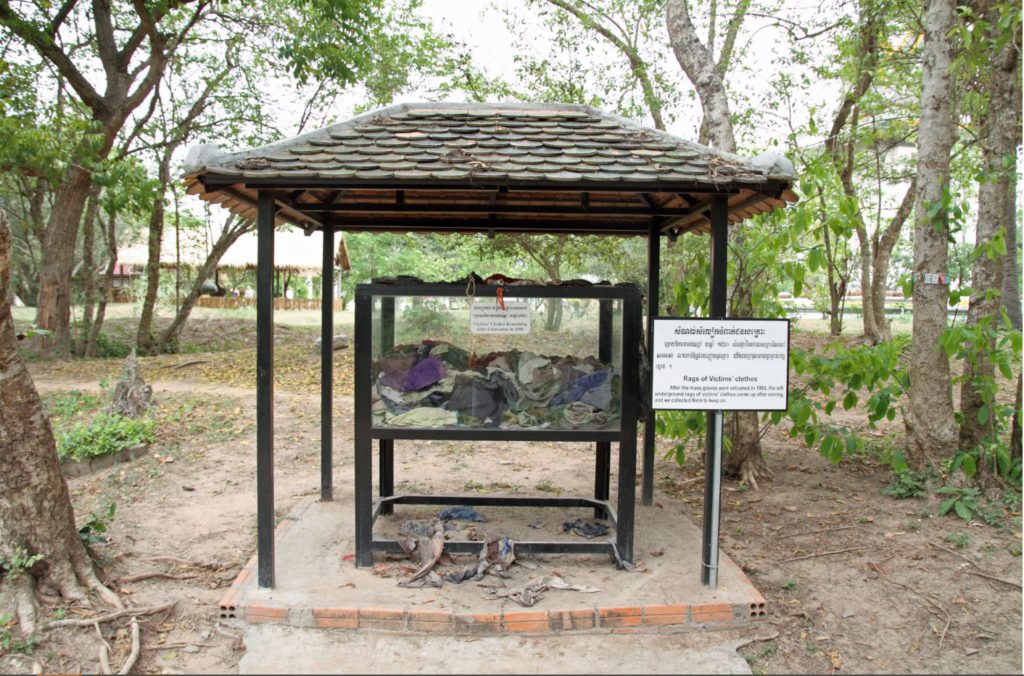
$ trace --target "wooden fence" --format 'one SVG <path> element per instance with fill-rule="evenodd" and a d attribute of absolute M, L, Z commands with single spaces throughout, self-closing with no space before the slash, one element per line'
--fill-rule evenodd
<path fill-rule="evenodd" d="M 256 298 L 200 296 L 197 300 L 196 306 L 200 307 L 224 309 L 256 308 Z M 321 299 L 302 299 L 274 298 L 274 310 L 321 310 Z M 334 311 L 341 311 L 345 309 L 344 300 L 334 299 Z"/>

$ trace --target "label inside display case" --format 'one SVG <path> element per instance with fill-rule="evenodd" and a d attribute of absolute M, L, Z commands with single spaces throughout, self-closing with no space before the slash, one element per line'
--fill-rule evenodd
<path fill-rule="evenodd" d="M 478 299 L 470 306 L 470 330 L 471 334 L 496 335 L 522 335 L 529 334 L 531 330 L 531 309 L 528 302 L 504 301 L 503 306 L 498 304 L 497 300 L 487 299 Z"/>

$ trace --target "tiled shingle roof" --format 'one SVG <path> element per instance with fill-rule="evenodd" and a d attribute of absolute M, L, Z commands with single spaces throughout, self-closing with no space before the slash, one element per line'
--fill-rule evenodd
<path fill-rule="evenodd" d="M 725 183 L 762 184 L 772 179 L 793 180 L 791 171 L 757 164 L 746 158 L 725 154 L 584 106 L 532 104 L 435 104 L 397 105 L 276 144 L 215 158 L 194 174 L 246 178 L 307 178 L 418 181 L 505 181 L 519 183 L 597 183 L 620 182 L 652 184 L 675 183 L 718 185 Z"/>
<path fill-rule="evenodd" d="M 666 229 L 700 229 L 706 222 L 705 194 L 729 193 L 732 221 L 776 208 L 795 199 L 788 190 L 794 178 L 792 163 L 777 154 L 746 158 L 693 143 L 586 106 L 557 104 L 490 104 L 409 103 L 393 106 L 268 146 L 223 155 L 207 146 L 194 149 L 186 161 L 188 191 L 252 217 L 258 189 L 287 190 L 291 201 L 279 200 L 279 217 L 309 227 L 322 227 L 328 213 L 345 213 L 336 227 L 347 229 L 424 229 L 471 230 L 477 226 L 514 231 L 517 223 L 532 231 L 565 225 L 565 231 L 588 230 L 611 233 L 646 232 L 651 217 L 661 217 Z"/>

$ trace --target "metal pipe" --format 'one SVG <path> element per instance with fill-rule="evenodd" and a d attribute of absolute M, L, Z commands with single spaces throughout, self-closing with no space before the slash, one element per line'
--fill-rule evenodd
<path fill-rule="evenodd" d="M 326 502 L 333 499 L 333 334 L 334 328 L 333 305 L 334 270 L 334 228 L 324 228 L 323 233 L 321 301 L 321 446 L 321 500 Z"/>
<path fill-rule="evenodd" d="M 257 379 L 257 485 L 258 585 L 262 588 L 273 587 L 275 578 L 274 523 L 274 413 L 273 406 L 274 384 L 273 370 L 274 364 L 274 308 L 273 299 L 275 206 L 273 196 L 269 193 L 261 191 L 258 198 L 257 236 Z"/>
<path fill-rule="evenodd" d="M 703 585 L 714 589 L 717 585 L 717 568 L 719 556 L 719 536 L 722 448 L 722 411 L 707 413 L 707 434 L 705 460 L 705 483 L 701 578 Z M 725 319 L 727 312 L 727 278 L 728 196 L 715 196 L 711 206 L 711 224 L 710 318 Z"/>
<path fill-rule="evenodd" d="M 648 236 L 648 306 L 646 330 L 648 357 L 653 353 L 653 323 L 659 312 L 660 256 L 660 242 L 661 232 L 660 223 L 652 219 Z M 653 505 L 654 483 L 655 447 L 655 414 L 653 410 L 648 410 L 644 428 L 643 445 L 642 504 Z"/>

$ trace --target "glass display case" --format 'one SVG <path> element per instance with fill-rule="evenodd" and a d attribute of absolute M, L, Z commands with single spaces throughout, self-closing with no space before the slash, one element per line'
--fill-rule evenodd
<path fill-rule="evenodd" d="M 372 566 L 372 551 L 400 551 L 397 542 L 373 538 L 373 525 L 379 515 L 392 512 L 394 504 L 479 505 L 593 507 L 596 514 L 615 522 L 616 540 L 607 542 L 516 542 L 517 551 L 584 552 L 607 551 L 620 560 L 631 561 L 641 326 L 641 294 L 635 285 L 530 285 L 374 284 L 357 285 L 355 300 L 356 564 Z M 457 495 L 393 495 L 395 441 L 407 439 L 595 442 L 594 498 Z M 610 446 L 619 442 L 618 504 L 614 507 L 609 500 Z M 375 439 L 379 446 L 379 499 L 373 501 L 372 453 Z M 449 551 L 477 551 L 479 542 L 447 542 Z"/>

